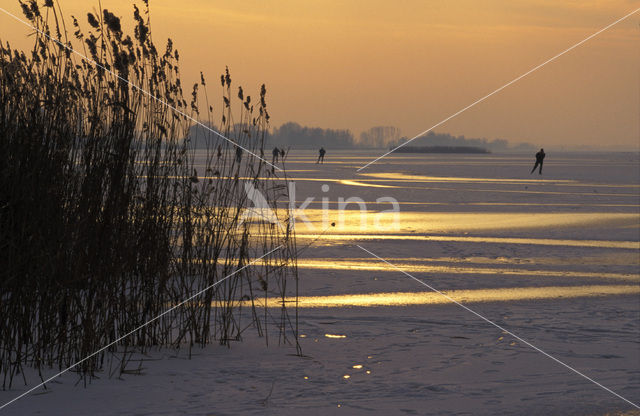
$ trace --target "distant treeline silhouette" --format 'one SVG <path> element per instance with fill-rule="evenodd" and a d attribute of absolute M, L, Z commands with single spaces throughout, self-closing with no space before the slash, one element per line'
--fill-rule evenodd
<path fill-rule="evenodd" d="M 307 127 L 294 122 L 287 122 L 269 132 L 266 137 L 267 146 L 275 146 L 285 149 L 289 148 L 298 149 L 315 149 L 322 147 L 333 149 L 394 148 L 410 139 L 405 136 L 401 137 L 400 129 L 392 126 L 376 126 L 364 131 L 356 138 L 350 130 L 334 129 L 326 129 L 318 127 Z M 456 147 L 471 148 L 479 148 L 494 152 L 530 151 L 536 147 L 529 143 L 520 143 L 516 145 L 510 145 L 508 141 L 503 139 L 469 138 L 442 133 L 429 132 L 429 133 L 413 141 L 411 146 L 424 147 L 424 146 L 450 148 Z M 203 127 L 196 125 L 190 129 L 189 137 L 206 137 L 206 131 Z M 205 148 L 208 144 L 204 141 L 196 143 L 196 147 Z M 241 126 L 236 126 L 236 130 L 240 131 Z"/>
<path fill-rule="evenodd" d="M 335 149 L 349 149 L 357 147 L 353 134 L 348 130 L 337 130 L 309 127 L 305 127 L 293 122 L 288 122 L 274 129 L 267 134 L 264 141 L 270 146 L 276 146 L 283 149 L 290 148 L 298 148 L 315 149 L 323 146 Z M 211 145 L 206 141 L 212 139 L 205 128 L 199 125 L 193 125 L 189 131 L 188 137 L 193 144 L 198 148 L 206 148 Z M 241 131 L 241 126 L 235 126 L 231 129 Z M 219 127 L 210 124 L 211 129 L 219 130 Z M 194 140 L 197 136 L 199 140 Z"/>
<path fill-rule="evenodd" d="M 401 153 L 466 153 L 483 154 L 490 153 L 492 152 L 484 148 L 479 147 L 465 146 L 404 146 L 397 149 L 396 152 Z"/>
<path fill-rule="evenodd" d="M 318 148 L 322 146 L 334 149 L 347 149 L 357 147 L 354 136 L 350 130 L 330 129 L 326 129 L 315 127 L 310 127 L 302 126 L 294 122 L 288 122 L 273 130 L 269 135 L 269 142 L 274 145 L 284 148 Z"/>
<path fill-rule="evenodd" d="M 334 149 L 373 148 L 382 148 L 395 147 L 409 140 L 407 136 L 401 136 L 400 129 L 392 126 L 376 126 L 362 132 L 357 140 L 351 130 L 336 130 L 302 126 L 294 122 L 288 122 L 270 132 L 267 140 L 272 145 L 285 148 L 317 148 L 322 147 Z M 528 143 L 521 143 L 514 146 L 510 145 L 508 141 L 503 139 L 469 138 L 462 136 L 453 136 L 449 134 L 430 132 L 424 136 L 412 142 L 413 146 L 435 146 L 445 148 L 460 147 L 485 149 L 492 152 L 529 151 L 536 148 Z"/>
<path fill-rule="evenodd" d="M 536 148 L 532 144 L 526 143 L 520 143 L 512 147 L 507 140 L 501 139 L 497 139 L 489 140 L 485 138 L 467 138 L 464 136 L 458 136 L 456 137 L 446 133 L 441 133 L 429 132 L 423 137 L 418 138 L 412 142 L 412 146 L 420 146 L 448 148 L 465 148 L 470 149 L 477 148 L 494 152 L 525 151 L 529 151 Z M 395 147 L 408 140 L 404 137 L 388 144 L 389 147 Z M 407 148 L 407 145 L 402 148 Z"/>

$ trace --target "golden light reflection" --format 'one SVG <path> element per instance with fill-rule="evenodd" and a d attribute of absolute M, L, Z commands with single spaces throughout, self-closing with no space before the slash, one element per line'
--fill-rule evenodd
<path fill-rule="evenodd" d="M 542 183 L 565 184 L 573 184 L 578 182 L 574 180 L 558 180 L 536 179 L 509 179 L 483 178 L 461 177 L 442 177 L 436 176 L 414 175 L 399 173 L 364 173 L 361 175 L 369 177 L 376 178 L 386 181 L 419 182 L 462 182 L 467 183 L 471 182 L 494 183 L 523 184 L 537 184 Z"/>
<path fill-rule="evenodd" d="M 593 192 L 578 192 L 556 191 L 539 191 L 526 189 L 497 189 L 475 188 L 455 188 L 433 187 L 404 187 L 407 189 L 434 190 L 442 191 L 467 192 L 477 192 L 485 194 L 498 193 L 532 194 L 537 195 L 560 195 L 565 196 L 569 195 L 574 196 L 605 197 L 605 196 L 620 197 L 628 197 L 637 198 L 638 194 L 636 193 L 615 193 Z"/>
<path fill-rule="evenodd" d="M 568 195 L 598 197 L 610 196 L 619 197 L 632 197 L 637 198 L 637 193 L 611 193 L 595 192 L 576 192 L 540 190 L 518 189 L 494 189 L 460 188 L 432 187 L 384 185 L 374 182 L 398 182 L 398 179 L 361 179 L 357 181 L 331 178 L 303 177 L 287 178 L 290 182 L 313 182 L 334 183 L 351 186 L 377 188 L 397 188 L 426 190 L 479 192 L 484 193 L 508 193 L 562 195 Z M 404 180 L 404 182 L 425 183 L 498 183 L 495 181 L 507 181 L 502 184 L 516 184 L 525 185 L 532 184 L 523 180 L 507 179 L 503 180 L 483 178 L 441 178 L 437 180 L 432 180 Z M 602 187 L 613 188 L 636 187 L 640 185 L 616 185 L 594 184 L 562 183 L 562 181 L 549 181 L 556 185 L 591 187 Z M 256 179 L 249 177 L 222 177 L 207 175 L 196 176 L 199 181 L 214 180 L 232 180 L 251 181 Z M 262 180 L 279 181 L 284 179 L 276 176 L 258 177 Z M 189 178 L 181 176 L 168 176 L 169 179 L 179 179 L 184 180 Z M 139 175 L 138 178 L 149 178 L 144 175 Z M 471 179 L 469 182 L 464 179 Z"/>
<path fill-rule="evenodd" d="M 365 210 L 366 206 L 362 202 L 347 200 L 342 205 L 348 207 L 362 206 L 363 210 L 353 209 L 329 210 L 311 208 L 295 211 L 296 218 L 295 225 L 298 237 L 316 239 L 321 231 L 323 240 L 362 240 L 366 239 L 399 240 L 468 241 L 532 244 L 541 243 L 555 245 L 568 245 L 601 247 L 640 248 L 640 242 L 620 241 L 602 243 L 598 240 L 559 240 L 555 239 L 499 238 L 489 241 L 489 237 L 452 236 L 439 234 L 479 232 L 477 231 L 545 229 L 563 227 L 613 227 L 638 228 L 638 215 L 634 213 L 549 213 L 471 212 L 428 212 L 400 211 L 392 202 L 382 202 L 380 211 Z M 295 212 L 283 208 L 279 209 L 253 208 L 241 209 L 240 218 L 271 222 L 280 219 L 280 225 L 284 225 Z M 210 215 L 216 208 L 199 210 L 202 215 Z M 259 235 L 260 229 L 256 227 L 252 235 Z M 237 213 L 232 210 L 226 213 L 231 217 Z M 574 244 L 556 242 L 579 241 Z M 373 230 L 377 234 L 370 234 Z M 401 232 L 407 234 L 395 234 Z"/>
<path fill-rule="evenodd" d="M 500 202 L 472 202 L 468 203 L 456 203 L 456 205 L 486 206 L 526 206 L 530 207 L 541 206 L 559 206 L 582 207 L 588 206 L 591 207 L 640 207 L 640 204 L 626 204 L 604 203 L 559 203 L 522 203 Z"/>
<path fill-rule="evenodd" d="M 395 233 L 401 229 L 420 234 L 498 230 L 541 229 L 561 227 L 614 226 L 638 225 L 638 213 L 621 213 L 599 212 L 588 213 L 560 212 L 531 213 L 521 212 L 440 212 L 394 211 L 391 203 L 382 204 L 382 211 L 340 210 L 325 210 L 313 208 L 304 209 L 304 213 L 310 222 L 296 222 L 297 231 L 301 232 L 315 228 L 323 231 L 329 225 L 323 223 L 336 221 L 335 234 L 369 233 L 372 229 L 377 233 Z"/>
<path fill-rule="evenodd" d="M 500 237 L 444 236 L 414 235 L 360 234 L 326 234 L 321 236 L 321 240 L 334 240 L 339 241 L 348 240 L 352 241 L 363 240 L 392 240 L 425 241 L 464 242 L 483 243 L 540 245 L 557 246 L 590 247 L 606 248 L 629 249 L 636 250 L 640 249 L 640 242 L 634 241 L 587 240 L 550 239 L 540 238 L 522 238 Z M 299 239 L 318 239 L 319 235 L 298 233 L 296 237 Z"/>
<path fill-rule="evenodd" d="M 541 299 L 556 299 L 609 296 L 616 295 L 640 295 L 640 285 L 590 285 L 588 286 L 560 286 L 505 288 L 458 290 L 442 291 L 448 296 L 460 303 L 522 301 Z M 404 306 L 419 305 L 439 305 L 451 303 L 449 299 L 435 292 L 389 292 L 385 293 L 374 293 L 346 294 L 322 296 L 301 296 L 298 300 L 299 308 L 327 308 L 360 307 Z M 273 308 L 281 307 L 282 298 L 273 298 L 268 301 L 268 307 Z M 285 298 L 285 302 L 295 302 L 294 298 Z M 250 302 L 246 301 L 242 305 L 250 306 Z M 256 305 L 260 301 L 255 299 Z"/>
<path fill-rule="evenodd" d="M 443 263 L 447 265 L 451 263 L 472 264 L 509 265 L 565 265 L 574 266 L 595 265 L 599 266 L 610 265 L 632 265 L 640 267 L 640 258 L 637 253 L 626 251 L 617 251 L 613 252 L 605 252 L 597 255 L 574 257 L 575 256 L 552 257 L 506 257 L 502 256 L 496 257 L 468 256 L 470 257 L 396 257 L 387 259 L 394 264 L 403 263 L 423 263 L 434 264 Z M 342 260 L 357 261 L 374 261 L 371 257 L 349 257 Z M 321 258 L 306 258 L 297 261 L 302 262 L 307 260 L 314 261 L 328 261 L 335 262 L 335 259 Z"/>
<path fill-rule="evenodd" d="M 443 201 L 437 202 L 415 201 L 398 201 L 399 206 L 508 206 L 541 207 L 539 206 L 552 207 L 640 207 L 640 204 L 618 203 L 590 203 L 586 202 L 582 203 L 568 203 L 558 202 L 554 203 L 532 202 L 505 202 L 501 201 L 481 202 L 459 202 Z M 296 206 L 305 203 L 312 206 L 325 203 L 321 200 L 306 201 L 300 200 L 296 200 Z M 372 200 L 364 201 L 367 205 L 383 205 L 386 203 Z M 333 206 L 337 205 L 337 200 L 329 201 L 329 206 Z M 287 206 L 288 202 L 284 200 L 282 206 Z"/>
<path fill-rule="evenodd" d="M 360 181 L 346 180 L 340 180 L 338 181 L 340 184 L 347 185 L 364 187 L 377 188 L 398 188 L 398 186 L 386 185 L 377 184 L 371 183 L 365 183 Z"/>
<path fill-rule="evenodd" d="M 631 281 L 640 281 L 640 274 L 636 274 L 601 272 L 593 272 L 566 270 L 535 270 L 496 268 L 472 266 L 466 267 L 462 266 L 402 263 L 392 259 L 388 259 L 392 264 L 408 272 L 421 273 L 454 274 L 493 275 L 505 275 L 551 277 L 583 277 L 617 279 Z M 347 260 L 325 259 L 306 259 L 302 258 L 298 260 L 298 268 L 303 269 L 346 270 L 394 272 L 397 271 L 388 265 L 375 260 Z"/>
<path fill-rule="evenodd" d="M 414 175 L 399 173 L 364 173 L 360 175 L 375 178 L 379 181 L 408 182 L 430 183 L 435 182 L 486 183 L 533 185 L 548 184 L 563 186 L 590 187 L 619 188 L 640 188 L 640 184 L 612 184 L 584 183 L 576 180 L 546 179 L 496 178 L 458 177 L 444 177 L 436 176 Z"/>

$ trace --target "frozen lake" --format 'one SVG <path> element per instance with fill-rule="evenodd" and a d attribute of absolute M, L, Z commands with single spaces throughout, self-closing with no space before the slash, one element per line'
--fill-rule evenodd
<path fill-rule="evenodd" d="M 534 155 L 393 154 L 359 172 L 355 170 L 381 154 L 377 151 L 328 151 L 324 164 L 317 164 L 315 151 L 292 151 L 285 160 L 289 179 L 295 181 L 297 207 L 305 204 L 307 222 L 297 222 L 300 284 L 300 341 L 305 358 L 294 357 L 295 348 L 265 344 L 251 336 L 230 350 L 212 346 L 185 360 L 184 353 L 160 352 L 144 365 L 143 375 L 111 380 L 104 376 L 85 389 L 74 386 L 74 375 L 64 375 L 45 392 L 29 395 L 5 410 L 6 414 L 270 414 L 568 414 L 595 415 L 631 413 L 635 407 L 425 287 L 393 267 L 362 250 L 359 245 L 480 314 L 632 402 L 640 403 L 640 160 L 637 153 L 567 154 L 547 153 L 542 175 L 530 174 Z M 339 199 L 358 198 L 367 210 L 361 212 L 355 201 L 339 211 Z M 0 393 L 3 402 L 22 392 L 22 386 L 15 385 L 12 391 Z M 398 212 L 378 213 L 393 208 L 392 199 L 398 202 Z"/>

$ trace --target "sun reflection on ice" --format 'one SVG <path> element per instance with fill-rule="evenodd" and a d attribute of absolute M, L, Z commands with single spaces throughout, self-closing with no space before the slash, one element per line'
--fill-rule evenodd
<path fill-rule="evenodd" d="M 640 294 L 640 285 L 586 285 L 584 286 L 551 286 L 454 290 L 442 291 L 449 297 L 461 303 L 490 302 L 500 302 L 522 300 L 547 299 L 563 299 L 581 297 L 591 297 Z M 298 303 L 299 308 L 325 308 L 399 306 L 424 305 L 437 305 L 451 303 L 449 299 L 437 293 L 426 291 L 422 292 L 399 292 L 340 294 L 324 296 L 299 296 Z M 281 308 L 282 298 L 270 299 L 267 305 L 271 308 Z M 330 334 L 326 333 L 325 338 L 338 339 L 348 337 L 342 334 Z M 243 301 L 238 303 L 249 306 L 252 301 Z M 261 304 L 262 300 L 254 299 L 254 304 Z M 285 298 L 285 302 L 292 302 L 296 299 Z"/>

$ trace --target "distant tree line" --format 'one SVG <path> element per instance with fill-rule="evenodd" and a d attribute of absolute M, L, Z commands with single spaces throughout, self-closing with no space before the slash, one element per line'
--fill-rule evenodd
<path fill-rule="evenodd" d="M 400 129 L 392 126 L 376 126 L 364 131 L 360 134 L 360 138 L 358 142 L 358 147 L 379 148 L 383 148 L 388 146 L 392 143 L 397 143 L 402 139 L 407 140 L 407 137 L 400 138 Z"/>
<path fill-rule="evenodd" d="M 284 148 L 314 148 L 325 147 L 335 149 L 347 149 L 357 147 L 353 134 L 350 130 L 332 129 L 326 129 L 315 127 L 310 127 L 302 126 L 294 122 L 287 122 L 278 128 L 274 128 L 269 135 L 269 142 L 276 146 Z"/>
<path fill-rule="evenodd" d="M 483 147 L 463 146 L 410 146 L 408 145 L 400 147 L 395 151 L 398 153 L 460 153 L 483 154 L 490 153 L 492 152 Z"/>
<path fill-rule="evenodd" d="M 508 141 L 503 139 L 497 139 L 489 140 L 485 138 L 467 138 L 462 135 L 457 137 L 446 133 L 437 133 L 430 131 L 429 133 L 413 141 L 412 145 L 418 146 L 439 147 L 471 147 L 485 149 L 492 152 L 527 151 L 535 149 L 535 146 L 529 143 L 520 143 L 516 145 L 510 145 Z M 409 139 L 405 137 L 399 139 L 388 143 L 388 147 L 396 147 Z"/>
<path fill-rule="evenodd" d="M 375 148 L 394 148 L 410 139 L 405 136 L 401 136 L 401 131 L 395 126 L 376 126 L 364 131 L 356 138 L 349 129 L 327 129 L 316 127 L 306 127 L 294 122 L 288 122 L 271 130 L 266 137 L 267 146 L 276 146 L 281 148 L 306 149 L 315 149 L 322 147 L 333 149 Z M 469 138 L 442 133 L 430 132 L 411 143 L 415 146 L 463 147 L 472 147 L 484 149 L 493 152 L 528 151 L 536 148 L 527 142 L 511 146 L 508 141 L 503 139 Z M 192 126 L 191 137 L 200 137 L 197 147 L 206 147 L 206 140 L 214 140 L 215 135 L 200 126 Z"/>

